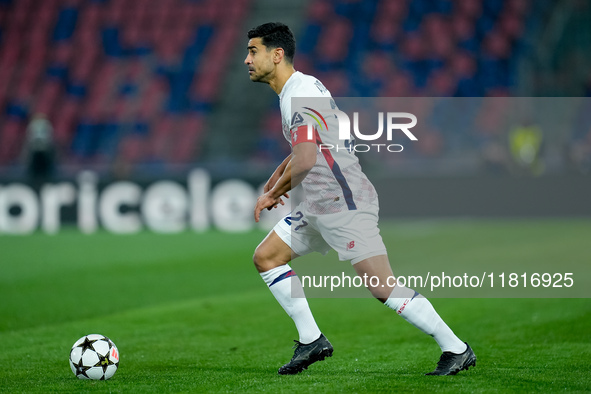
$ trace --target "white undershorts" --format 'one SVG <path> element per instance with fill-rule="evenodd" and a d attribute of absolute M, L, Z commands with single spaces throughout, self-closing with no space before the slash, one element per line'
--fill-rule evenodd
<path fill-rule="evenodd" d="M 387 254 L 378 226 L 378 206 L 373 206 L 368 209 L 346 211 L 332 214 L 317 215 L 311 214 L 302 209 L 302 205 L 298 205 L 291 213 L 277 223 L 273 229 L 278 235 L 292 250 L 296 254 L 301 256 L 314 252 L 325 254 L 332 248 L 336 251 L 341 261 L 350 260 L 354 264 L 370 257 Z"/>

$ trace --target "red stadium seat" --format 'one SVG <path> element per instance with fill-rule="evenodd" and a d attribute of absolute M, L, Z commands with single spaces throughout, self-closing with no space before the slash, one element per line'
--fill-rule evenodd
<path fill-rule="evenodd" d="M 77 30 L 79 32 L 85 30 L 95 31 L 101 25 L 102 19 L 102 12 L 103 10 L 101 6 L 98 2 L 89 2 L 81 9 L 78 17 Z"/>
<path fill-rule="evenodd" d="M 4 65 L 16 65 L 20 56 L 21 52 L 21 48 L 19 34 L 17 31 L 11 30 L 7 30 L 3 35 L 3 44 L 1 48 L 0 63 Z"/>
<path fill-rule="evenodd" d="M 164 161 L 170 158 L 170 153 L 171 147 L 177 138 L 178 130 L 178 119 L 170 115 L 164 115 L 153 124 L 152 131 L 146 143 L 147 155 L 153 160 Z"/>
<path fill-rule="evenodd" d="M 455 12 L 463 16 L 468 18 L 473 21 L 477 19 L 482 13 L 482 1 L 466 0 L 458 0 L 454 3 L 455 7 Z"/>
<path fill-rule="evenodd" d="M 523 33 L 524 25 L 523 20 L 514 13 L 508 11 L 501 15 L 498 22 L 499 30 L 508 37 L 512 40 L 518 39 Z"/>
<path fill-rule="evenodd" d="M 430 75 L 429 80 L 427 84 L 428 90 L 426 93 L 428 95 L 438 97 L 449 97 L 453 96 L 456 90 L 457 86 L 457 82 L 454 76 L 450 71 L 444 69 L 435 71 Z"/>
<path fill-rule="evenodd" d="M 395 21 L 400 21 L 407 16 L 408 10 L 408 0 L 399 0 L 395 1 L 385 0 L 381 0 L 379 4 L 377 14 L 380 18 L 389 19 L 393 25 Z"/>
<path fill-rule="evenodd" d="M 507 59 L 511 54 L 511 48 L 510 43 L 506 36 L 497 31 L 492 30 L 487 36 L 486 35 L 483 45 L 484 52 L 493 58 L 500 59 Z"/>
<path fill-rule="evenodd" d="M 525 17 L 525 16 L 528 11 L 530 7 L 530 0 L 507 0 L 505 6 L 506 12 L 517 17 L 521 18 Z"/>
<path fill-rule="evenodd" d="M 371 33 L 371 39 L 384 49 L 388 48 L 392 49 L 394 46 L 400 34 L 400 28 L 398 24 L 392 22 L 390 18 L 379 14 L 376 21 L 372 24 Z"/>
<path fill-rule="evenodd" d="M 141 136 L 135 135 L 130 135 L 122 138 L 119 145 L 119 157 L 124 160 L 129 164 L 134 164 L 144 159 L 146 154 L 145 150 L 146 146 L 146 142 Z"/>
<path fill-rule="evenodd" d="M 180 133 L 171 150 L 170 160 L 181 163 L 189 163 L 193 157 L 199 153 L 200 149 L 200 140 L 203 134 L 204 121 L 202 115 L 189 115 L 181 120 L 179 128 Z"/>
<path fill-rule="evenodd" d="M 380 95 L 387 97 L 409 97 L 415 95 L 414 88 L 411 76 L 404 72 L 397 72 L 392 75 L 387 81 Z"/>
<path fill-rule="evenodd" d="M 52 123 L 54 131 L 54 138 L 57 144 L 63 149 L 67 148 L 74 134 L 75 124 L 79 114 L 80 104 L 77 100 L 69 98 L 59 103 L 59 104 L 50 119 Z"/>
<path fill-rule="evenodd" d="M 11 117 L 6 119 L 2 127 L 2 131 L 0 134 L 0 164 L 6 164 L 11 162 L 18 158 L 21 152 L 22 148 L 21 148 L 24 137 L 25 126 L 21 120 Z"/>

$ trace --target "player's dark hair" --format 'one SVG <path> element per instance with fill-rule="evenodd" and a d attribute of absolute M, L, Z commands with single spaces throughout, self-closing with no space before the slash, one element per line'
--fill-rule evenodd
<path fill-rule="evenodd" d="M 277 22 L 270 23 L 266 23 L 258 26 L 248 31 L 248 39 L 257 38 L 261 38 L 261 42 L 269 49 L 274 48 L 282 48 L 284 51 L 284 56 L 289 63 L 293 64 L 293 60 L 295 52 L 296 44 L 295 37 L 287 25 Z"/>

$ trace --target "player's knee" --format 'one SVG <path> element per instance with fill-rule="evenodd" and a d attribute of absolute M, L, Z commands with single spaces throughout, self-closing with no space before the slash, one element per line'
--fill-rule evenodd
<path fill-rule="evenodd" d="M 258 272 L 265 272 L 273 268 L 273 267 L 270 266 L 270 258 L 268 257 L 268 253 L 265 253 L 264 249 L 259 246 L 255 250 L 253 257 L 253 262 Z"/>
<path fill-rule="evenodd" d="M 289 261 L 282 261 L 285 259 L 282 259 L 270 250 L 263 246 L 259 245 L 255 250 L 253 257 L 253 262 L 258 272 L 265 272 L 282 265 L 286 264 Z"/>

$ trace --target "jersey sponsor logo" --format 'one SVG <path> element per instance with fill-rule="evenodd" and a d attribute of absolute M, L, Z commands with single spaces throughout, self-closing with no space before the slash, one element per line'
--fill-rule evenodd
<path fill-rule="evenodd" d="M 350 241 L 346 246 L 346 250 L 348 251 L 354 248 L 355 247 L 355 243 L 354 241 Z"/>

